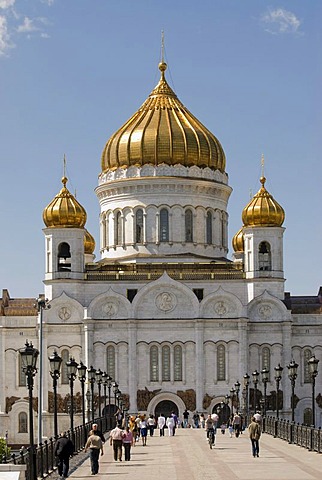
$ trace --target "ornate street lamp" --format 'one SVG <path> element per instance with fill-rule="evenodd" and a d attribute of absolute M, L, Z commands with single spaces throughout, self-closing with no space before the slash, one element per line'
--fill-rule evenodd
<path fill-rule="evenodd" d="M 58 429 L 57 406 L 57 387 L 58 379 L 60 376 L 60 371 L 62 360 L 62 358 L 58 355 L 56 351 L 54 351 L 52 356 L 48 357 L 50 364 L 50 374 L 53 380 L 53 384 L 54 406 L 54 435 L 57 440 L 58 434 Z"/>
<path fill-rule="evenodd" d="M 318 374 L 318 366 L 319 360 L 317 359 L 316 358 L 314 354 L 313 355 L 308 361 L 309 371 L 311 379 L 312 387 L 312 425 L 315 429 L 315 379 Z"/>
<path fill-rule="evenodd" d="M 254 413 L 256 413 L 257 407 L 257 389 L 259 373 L 256 369 L 252 374 L 254 387 Z"/>
<path fill-rule="evenodd" d="M 108 416 L 107 415 L 107 394 L 108 380 L 108 376 L 106 372 L 103 372 L 102 377 L 103 390 L 104 398 L 104 417 Z"/>
<path fill-rule="evenodd" d="M 98 413 L 99 419 L 101 416 L 101 393 L 102 377 L 103 373 L 99 368 L 96 372 L 96 382 L 98 386 Z"/>
<path fill-rule="evenodd" d="M 83 424 L 84 440 L 84 445 L 86 442 L 86 436 L 87 438 L 85 426 L 86 425 L 85 406 L 85 387 L 86 377 L 87 367 L 83 364 L 82 360 L 77 368 L 78 370 L 78 377 L 81 383 L 81 387 L 82 405 L 82 420 Z"/>
<path fill-rule="evenodd" d="M 237 407 L 237 412 L 239 412 L 239 397 L 240 387 L 241 385 L 239 381 L 237 380 L 235 383 L 235 389 L 236 395 L 237 399 L 236 397 L 237 406 L 236 409 Z"/>
<path fill-rule="evenodd" d="M 35 306 L 37 309 L 39 316 L 38 315 L 39 325 L 39 363 L 38 386 L 38 443 L 42 443 L 43 433 L 42 434 L 43 421 L 42 417 L 43 411 L 43 311 L 51 308 L 51 305 L 49 304 L 49 300 L 44 297 L 44 295 L 40 295 L 36 300 Z"/>
<path fill-rule="evenodd" d="M 263 415 L 266 416 L 267 404 L 266 405 L 267 391 L 267 384 L 269 380 L 269 372 L 268 368 L 264 367 L 261 371 L 262 379 L 263 385 L 264 383 L 264 396 L 263 411 Z"/>
<path fill-rule="evenodd" d="M 292 358 L 292 360 L 288 366 L 287 364 L 287 367 L 289 371 L 288 376 L 291 382 L 292 390 L 291 399 L 292 417 L 292 421 L 294 424 L 295 401 L 294 403 L 294 399 L 295 381 L 297 377 L 297 371 L 298 365 Z"/>
<path fill-rule="evenodd" d="M 245 390 L 245 401 L 246 419 L 246 425 L 248 424 L 249 408 L 249 386 L 250 376 L 246 373 L 243 377 L 243 382 Z"/>
<path fill-rule="evenodd" d="M 228 411 L 229 409 L 229 407 L 228 406 L 230 397 L 227 393 L 224 398 L 225 412 L 225 417 L 228 417 L 228 418 L 225 418 L 225 422 L 227 422 L 229 419 Z"/>
<path fill-rule="evenodd" d="M 276 418 L 279 419 L 279 388 L 280 382 L 282 378 L 282 374 L 283 368 L 279 363 L 278 366 L 273 368 L 275 372 L 274 374 L 276 385 Z"/>
<path fill-rule="evenodd" d="M 116 396 L 118 389 L 118 383 L 116 382 L 114 382 L 112 386 L 113 387 L 114 397 L 114 404 L 116 408 Z"/>
<path fill-rule="evenodd" d="M 230 391 L 231 407 L 231 416 L 233 416 L 233 401 L 235 393 L 235 389 L 233 388 L 231 388 Z"/>
<path fill-rule="evenodd" d="M 87 371 L 88 376 L 88 380 L 90 384 L 91 388 L 91 398 L 92 416 L 92 422 L 94 422 L 94 386 L 96 378 L 96 369 L 91 366 Z"/>
<path fill-rule="evenodd" d="M 74 445 L 74 395 L 73 391 L 74 383 L 76 377 L 78 365 L 74 358 L 70 358 L 66 363 L 67 369 L 67 375 L 69 380 L 70 390 L 70 398 L 71 396 L 70 405 L 70 428 L 72 436 L 73 443 Z"/>
<path fill-rule="evenodd" d="M 33 378 L 37 372 L 37 368 L 36 368 L 39 351 L 33 347 L 31 342 L 26 341 L 25 348 L 19 350 L 21 357 L 21 361 L 22 369 L 25 374 L 27 378 L 27 385 L 29 393 L 29 429 L 30 449 L 31 455 L 30 468 L 31 472 L 30 476 L 31 480 L 37 480 L 36 452 L 34 442 L 33 414 L 33 399 L 32 394 L 34 382 Z"/>

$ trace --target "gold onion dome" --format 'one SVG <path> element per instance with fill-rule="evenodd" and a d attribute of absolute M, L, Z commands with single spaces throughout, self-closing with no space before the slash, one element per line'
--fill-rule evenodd
<path fill-rule="evenodd" d="M 83 228 L 86 222 L 87 215 L 85 210 L 65 186 L 68 180 L 65 176 L 62 179 L 63 187 L 60 191 L 44 210 L 43 213 L 43 221 L 47 227 L 58 227 L 62 228 L 66 227 L 71 228 Z"/>
<path fill-rule="evenodd" d="M 164 164 L 173 165 L 179 164 L 190 167 L 195 165 L 202 168 L 207 167 L 225 172 L 225 156 L 222 146 L 215 136 L 197 119 L 191 114 L 179 100 L 168 84 L 165 78 L 166 63 L 162 62 L 158 65 L 161 72 L 161 79 L 147 99 L 134 115 L 109 139 L 102 153 L 101 162 L 102 172 L 119 168 L 126 168 L 131 166 L 156 165 Z"/>
<path fill-rule="evenodd" d="M 265 186 L 266 179 L 263 175 L 260 179 L 262 186 L 258 192 L 244 209 L 242 213 L 242 219 L 244 226 L 251 227 L 255 226 L 274 227 L 278 226 L 279 227 L 283 224 L 285 217 L 284 210 L 266 189 Z"/>
<path fill-rule="evenodd" d="M 243 228 L 240 228 L 239 230 L 234 236 L 232 240 L 232 245 L 235 252 L 244 252 L 244 243 Z"/>
<path fill-rule="evenodd" d="M 95 241 L 93 236 L 89 233 L 87 229 L 85 229 L 84 242 L 84 253 L 87 254 L 93 254 L 93 253 L 95 249 Z"/>

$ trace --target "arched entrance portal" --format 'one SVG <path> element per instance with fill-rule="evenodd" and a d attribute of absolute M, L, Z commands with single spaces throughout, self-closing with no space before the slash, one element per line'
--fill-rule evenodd
<path fill-rule="evenodd" d="M 179 413 L 177 405 L 173 402 L 169 400 L 163 400 L 158 403 L 155 408 L 155 415 L 156 417 L 160 416 L 161 412 L 167 418 L 173 412 L 178 416 Z"/>

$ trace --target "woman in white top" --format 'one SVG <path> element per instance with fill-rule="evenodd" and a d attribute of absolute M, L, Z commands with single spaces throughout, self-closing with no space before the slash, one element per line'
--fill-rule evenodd
<path fill-rule="evenodd" d="M 173 436 L 174 427 L 175 425 L 174 419 L 171 415 L 167 417 L 166 424 L 168 428 L 168 434 L 169 436 Z"/>

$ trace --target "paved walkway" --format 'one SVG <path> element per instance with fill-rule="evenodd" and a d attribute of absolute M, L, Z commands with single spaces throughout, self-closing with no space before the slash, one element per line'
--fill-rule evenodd
<path fill-rule="evenodd" d="M 98 475 L 91 477 L 89 459 L 85 458 L 75 471 L 71 467 L 69 479 L 74 480 L 82 480 L 88 478 L 94 478 L 98 480 L 135 478 L 141 480 L 157 480 L 161 479 L 174 480 L 302 480 L 322 479 L 322 455 L 315 453 L 265 434 L 262 435 L 260 442 L 260 458 L 253 458 L 249 439 L 246 433 L 237 438 L 230 438 L 228 432 L 224 435 L 218 432 L 215 446 L 211 451 L 206 441 L 205 431 L 200 429 L 178 429 L 174 437 L 167 436 L 160 438 L 157 429 L 155 437 L 147 437 L 147 447 L 138 442 L 132 449 L 131 462 L 114 462 L 111 448 L 108 440 L 104 447 L 105 453 L 100 458 L 100 471 Z"/>

